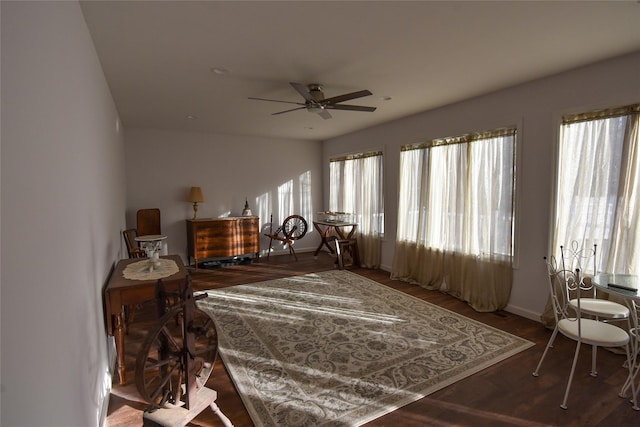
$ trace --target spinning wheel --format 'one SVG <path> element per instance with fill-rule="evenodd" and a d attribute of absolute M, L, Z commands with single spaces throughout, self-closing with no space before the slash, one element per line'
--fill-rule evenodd
<path fill-rule="evenodd" d="M 303 238 L 307 231 L 307 222 L 302 216 L 298 215 L 291 215 L 285 219 L 282 226 L 282 230 L 286 236 L 290 236 L 291 240 L 297 240 Z"/>
<path fill-rule="evenodd" d="M 162 296 L 158 297 L 159 312 L 166 312 L 148 333 L 136 361 L 136 386 L 141 396 L 151 405 L 151 410 L 163 407 L 167 403 L 178 406 L 184 405 L 188 410 L 194 404 L 199 390 L 203 389 L 212 371 L 217 354 L 218 342 L 216 330 L 212 320 L 208 315 L 196 308 L 194 300 L 206 297 L 206 293 L 195 298 L 188 285 L 179 303 L 166 310 L 162 307 L 166 298 Z"/>
<path fill-rule="evenodd" d="M 288 246 L 290 254 L 293 254 L 297 261 L 297 256 L 293 247 L 294 241 L 303 238 L 309 228 L 306 221 L 301 215 L 291 215 L 284 220 L 282 225 L 275 230 L 275 232 L 265 233 L 265 236 L 269 237 L 270 239 L 269 247 L 267 256 L 268 258 L 271 251 L 273 240 L 277 240 L 282 242 Z M 271 215 L 271 225 L 273 220 Z"/>

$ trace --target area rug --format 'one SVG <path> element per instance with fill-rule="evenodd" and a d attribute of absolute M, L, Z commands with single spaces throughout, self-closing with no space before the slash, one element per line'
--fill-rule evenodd
<path fill-rule="evenodd" d="M 336 270 L 207 291 L 210 296 L 197 304 L 215 320 L 219 336 L 219 352 L 253 421 L 256 426 L 358 426 L 432 393 L 532 346 L 531 342 L 436 306 L 348 271 Z"/>

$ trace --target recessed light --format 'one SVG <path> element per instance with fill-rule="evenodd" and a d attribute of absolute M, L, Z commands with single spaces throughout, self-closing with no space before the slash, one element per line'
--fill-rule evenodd
<path fill-rule="evenodd" d="M 211 68 L 211 70 L 214 74 L 221 75 L 225 75 L 230 73 L 230 70 L 226 68 L 222 67 L 215 67 Z"/>
<path fill-rule="evenodd" d="M 304 129 L 307 130 L 313 130 L 314 128 L 310 126 L 305 126 Z"/>
<path fill-rule="evenodd" d="M 198 116 L 192 115 L 185 115 L 186 119 L 190 120 L 194 120 L 198 119 Z"/>
<path fill-rule="evenodd" d="M 388 101 L 392 100 L 392 97 L 390 96 L 382 96 L 378 98 L 382 101 Z"/>

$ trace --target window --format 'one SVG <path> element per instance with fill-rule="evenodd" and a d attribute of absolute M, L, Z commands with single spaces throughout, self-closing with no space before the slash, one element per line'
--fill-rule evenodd
<path fill-rule="evenodd" d="M 399 213 L 398 218 L 398 240 L 413 242 L 429 247 L 472 255 L 493 254 L 513 256 L 514 177 L 515 129 L 497 131 L 438 140 L 419 146 L 405 146 L 401 152 Z"/>
<path fill-rule="evenodd" d="M 557 258 L 560 245 L 568 245 L 575 241 L 581 247 L 591 247 L 596 243 L 598 252 L 596 268 L 600 271 L 633 274 L 640 274 L 640 228 L 638 222 L 638 214 L 640 206 L 640 152 L 640 146 L 638 133 L 640 112 L 640 104 L 620 108 L 610 109 L 575 115 L 565 116 L 560 131 L 556 180 L 555 216 L 552 245 Z"/>
<path fill-rule="evenodd" d="M 491 311 L 503 308 L 507 304 L 512 281 L 512 263 L 514 248 L 515 137 L 516 131 L 510 128 L 435 140 L 419 145 L 407 145 L 402 148 L 400 159 L 400 184 L 398 226 L 392 277 L 417 283 L 429 288 L 444 290 L 468 302 L 478 311 Z"/>
<path fill-rule="evenodd" d="M 383 183 L 383 152 L 376 151 L 330 159 L 330 203 L 329 207 L 331 211 L 352 213 L 358 225 L 358 241 L 361 264 L 366 267 L 377 268 L 380 264 L 380 251 L 381 239 L 384 233 L 384 206 Z"/>

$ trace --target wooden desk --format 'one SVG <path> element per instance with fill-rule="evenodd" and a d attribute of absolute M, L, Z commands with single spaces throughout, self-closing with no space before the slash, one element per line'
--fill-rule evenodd
<path fill-rule="evenodd" d="M 357 229 L 358 224 L 351 222 L 335 222 L 313 221 L 314 227 L 317 230 L 321 237 L 321 242 L 314 254 L 316 257 L 324 245 L 326 246 L 332 255 L 334 251 L 328 243 L 328 238 L 333 230 L 341 240 L 352 239 Z M 344 227 L 351 227 L 348 233 L 345 235 Z"/>
<path fill-rule="evenodd" d="M 119 261 L 116 266 L 110 278 L 104 291 L 104 298 L 106 314 L 107 333 L 115 338 L 117 356 L 118 372 L 120 379 L 120 384 L 126 384 L 126 376 L 124 356 L 124 324 L 123 313 L 124 307 L 154 300 L 157 279 L 147 280 L 140 280 L 126 279 L 123 275 L 124 269 L 130 264 L 138 262 L 146 262 L 144 258 L 133 258 Z M 174 260 L 179 269 L 177 273 L 161 279 L 167 291 L 179 290 L 185 285 L 188 273 L 180 256 L 176 255 L 168 255 L 161 258 Z"/>

